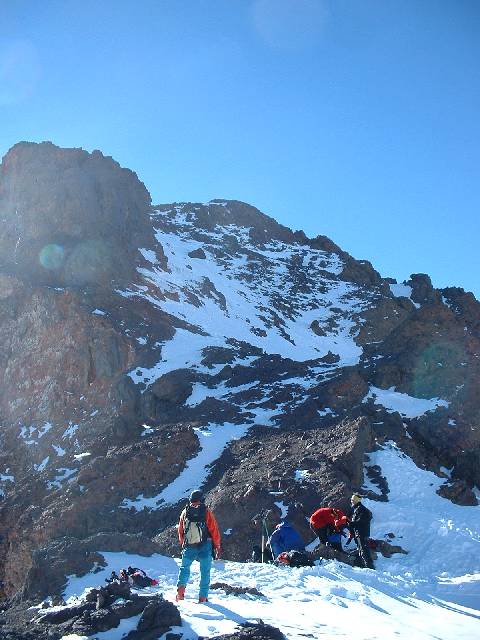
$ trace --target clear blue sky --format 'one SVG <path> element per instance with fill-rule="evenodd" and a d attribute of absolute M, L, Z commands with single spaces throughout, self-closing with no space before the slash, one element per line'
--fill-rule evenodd
<path fill-rule="evenodd" d="M 245 200 L 290 227 L 304 229 L 308 235 L 326 234 L 358 259 L 369 259 L 382 274 L 402 280 L 414 272 L 429 272 L 435 286 L 460 285 L 480 297 L 480 2 L 471 0 L 44 0 L 0 0 L 0 155 L 18 140 L 50 140 L 61 146 L 99 149 L 136 171 L 151 192 L 154 203 L 188 200 L 204 201 L 217 197 Z"/>

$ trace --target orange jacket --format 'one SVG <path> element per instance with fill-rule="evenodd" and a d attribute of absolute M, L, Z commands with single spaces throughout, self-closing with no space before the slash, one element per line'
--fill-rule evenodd
<path fill-rule="evenodd" d="M 205 517 L 207 529 L 212 540 L 213 546 L 216 549 L 220 549 L 221 543 L 221 538 L 220 533 L 217 522 L 212 512 L 207 508 L 206 511 L 206 517 Z M 185 518 L 187 507 L 181 512 L 178 528 L 178 535 L 180 544 L 183 546 L 184 541 L 185 523 Z"/>

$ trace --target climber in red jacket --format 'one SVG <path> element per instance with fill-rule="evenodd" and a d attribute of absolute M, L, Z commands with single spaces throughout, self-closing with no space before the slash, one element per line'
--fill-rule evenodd
<path fill-rule="evenodd" d="M 347 520 L 346 515 L 339 509 L 330 507 L 317 509 L 310 517 L 310 526 L 322 543 L 327 544 L 329 535 L 335 532 L 340 532 L 342 528 L 346 526 Z"/>

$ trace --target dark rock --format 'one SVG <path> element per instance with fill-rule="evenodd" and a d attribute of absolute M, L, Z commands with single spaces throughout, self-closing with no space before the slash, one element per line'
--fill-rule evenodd
<path fill-rule="evenodd" d="M 206 259 L 206 255 L 204 251 L 204 250 L 199 247 L 199 248 L 193 250 L 188 253 L 188 256 L 192 258 L 202 259 Z"/>
<path fill-rule="evenodd" d="M 430 277 L 426 274 L 412 274 L 406 284 L 412 287 L 411 299 L 419 304 L 432 303 L 437 302 L 440 298 L 440 293 L 433 288 Z"/>
<path fill-rule="evenodd" d="M 170 372 L 160 377 L 151 387 L 152 392 L 158 400 L 173 405 L 180 405 L 184 403 L 187 398 L 191 395 L 192 389 L 192 384 L 188 370 L 180 370 Z"/>
<path fill-rule="evenodd" d="M 121 619 L 119 614 L 112 609 L 104 608 L 90 612 L 89 613 L 88 618 L 82 618 L 75 621 L 71 627 L 72 632 L 82 635 L 92 635 L 96 633 L 106 631 L 118 627 Z"/>
<path fill-rule="evenodd" d="M 285 640 L 284 634 L 278 629 L 272 626 L 261 623 L 244 623 L 239 631 L 229 634 L 225 634 L 218 636 L 212 636 L 210 640 Z"/>
<path fill-rule="evenodd" d="M 36 623 L 49 624 L 60 624 L 68 620 L 81 616 L 86 611 L 94 611 L 95 607 L 94 603 L 90 602 L 85 602 L 77 605 L 65 606 L 63 609 L 55 611 L 49 611 L 39 614 L 36 619 Z"/>
<path fill-rule="evenodd" d="M 454 480 L 454 481 L 441 485 L 437 492 L 441 496 L 450 500 L 454 503 L 465 506 L 476 506 L 478 503 L 477 499 L 470 486 L 464 480 Z"/>
<path fill-rule="evenodd" d="M 223 590 L 226 594 L 231 595 L 231 594 L 236 595 L 248 594 L 261 597 L 264 597 L 264 594 L 257 589 L 253 587 L 240 587 L 221 582 L 211 583 L 210 588 L 212 590 Z"/>
<path fill-rule="evenodd" d="M 135 631 L 131 631 L 126 637 L 127 640 L 154 640 L 168 631 L 172 627 L 181 626 L 181 619 L 180 614 L 176 606 L 160 597 L 151 599 L 145 608 Z"/>

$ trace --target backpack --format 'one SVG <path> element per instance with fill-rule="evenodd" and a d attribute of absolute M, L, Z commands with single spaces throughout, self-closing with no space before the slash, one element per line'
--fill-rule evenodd
<path fill-rule="evenodd" d="M 152 579 L 147 576 L 145 576 L 140 573 L 133 573 L 132 578 L 134 586 L 141 588 L 144 588 L 152 585 Z"/>
<path fill-rule="evenodd" d="M 194 508 L 190 504 L 185 508 L 184 523 L 184 546 L 198 546 L 204 543 L 209 538 L 209 534 L 206 522 L 206 507 L 203 503 L 198 507 Z"/>
<path fill-rule="evenodd" d="M 281 564 L 285 564 L 291 567 L 295 567 L 314 566 L 314 564 L 306 552 L 302 551 L 293 550 L 288 552 L 282 552 L 277 558 L 275 562 Z"/>

